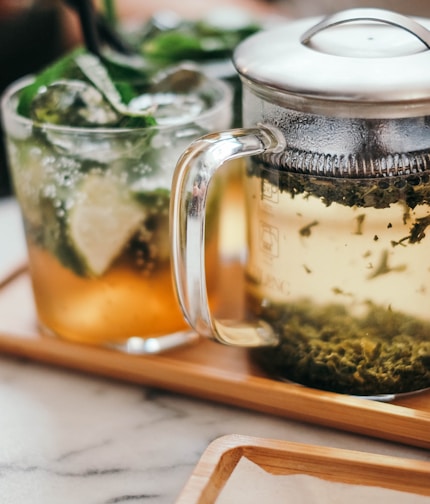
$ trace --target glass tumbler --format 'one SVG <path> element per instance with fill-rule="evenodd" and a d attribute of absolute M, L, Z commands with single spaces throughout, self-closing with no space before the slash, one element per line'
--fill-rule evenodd
<path fill-rule="evenodd" d="M 2 115 L 7 147 L 9 169 L 22 214 L 28 248 L 30 274 L 41 332 L 79 343 L 109 346 L 129 353 L 155 353 L 196 339 L 195 331 L 189 331 L 174 296 L 171 278 L 169 241 L 169 205 L 172 174 L 179 155 L 192 140 L 213 130 L 229 127 L 232 114 L 232 94 L 228 85 L 218 79 L 206 79 L 197 92 L 206 105 L 198 114 L 192 116 L 180 111 L 173 117 L 161 117 L 156 126 L 137 129 L 74 127 L 37 123 L 16 113 L 19 91 L 31 81 L 27 78 L 11 85 L 2 97 Z M 209 210 L 206 242 L 208 267 L 215 277 L 217 257 L 217 212 Z M 209 287 L 214 283 L 213 278 L 208 280 Z"/>

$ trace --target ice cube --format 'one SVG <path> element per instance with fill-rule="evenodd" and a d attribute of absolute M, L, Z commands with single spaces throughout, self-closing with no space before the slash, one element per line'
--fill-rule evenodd
<path fill-rule="evenodd" d="M 55 82 L 48 86 L 41 89 L 32 102 L 31 113 L 31 118 L 36 121 L 42 123 L 79 127 L 104 126 L 110 126 L 115 124 L 119 121 L 119 116 L 106 101 L 101 93 L 94 87 L 86 82 L 75 80 L 64 80 Z"/>
<path fill-rule="evenodd" d="M 207 78 L 196 65 L 189 63 L 182 63 L 177 65 L 171 66 L 156 73 L 152 78 L 151 92 L 156 93 L 171 92 L 180 93 L 191 92 L 201 87 L 204 82 Z"/>
<path fill-rule="evenodd" d="M 140 145 L 146 141 L 144 134 L 136 135 L 115 134 L 115 125 L 121 120 L 120 116 L 106 101 L 98 90 L 91 85 L 82 81 L 72 80 L 56 82 L 40 91 L 36 96 L 32 105 L 32 118 L 42 124 L 40 128 L 43 135 L 53 150 L 55 156 L 70 156 L 75 159 L 98 162 L 104 164 L 120 158 L 126 154 L 131 158 L 134 154 L 138 157 L 141 149 Z M 68 128 L 54 127 L 45 127 L 46 123 L 56 126 L 69 126 L 82 129 L 71 132 Z M 107 127 L 109 131 L 104 131 L 103 127 Z"/>
<path fill-rule="evenodd" d="M 153 114 L 156 120 L 159 125 L 174 125 L 184 123 L 191 121 L 200 115 L 207 107 L 205 100 L 197 94 L 193 93 L 180 94 L 172 93 L 158 93 L 152 94 L 148 93 L 133 99 L 129 104 L 130 109 L 136 111 L 145 109 L 151 107 L 155 108 Z"/>

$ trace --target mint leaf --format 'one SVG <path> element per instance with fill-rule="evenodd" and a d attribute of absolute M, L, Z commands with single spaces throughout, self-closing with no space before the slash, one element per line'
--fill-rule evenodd
<path fill-rule="evenodd" d="M 145 79 L 144 74 L 136 69 L 118 65 L 103 58 L 103 61 L 90 53 L 84 48 L 79 47 L 56 61 L 37 75 L 32 83 L 20 92 L 17 112 L 23 116 L 31 118 L 32 104 L 40 89 L 47 87 L 61 80 L 79 80 L 89 83 L 99 90 L 110 105 L 122 115 L 118 127 L 143 127 L 152 126 L 157 123 L 149 111 L 130 112 L 127 106 L 130 101 L 138 95 L 134 83 L 133 77 L 141 80 Z M 112 72 L 120 80 L 116 80 L 111 76 Z"/>
<path fill-rule="evenodd" d="M 56 61 L 37 75 L 33 83 L 22 90 L 19 97 L 19 101 L 17 109 L 18 114 L 26 117 L 30 117 L 31 103 L 41 87 L 48 86 L 54 82 L 63 79 L 82 79 L 83 75 L 75 63 L 76 56 L 85 52 L 84 48 L 77 48 L 70 53 Z"/>

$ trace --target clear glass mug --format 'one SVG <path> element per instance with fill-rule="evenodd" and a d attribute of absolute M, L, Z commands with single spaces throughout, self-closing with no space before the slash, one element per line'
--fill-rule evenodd
<path fill-rule="evenodd" d="M 200 93 L 208 107 L 191 118 L 182 113 L 167 123 L 160 119 L 158 125 L 139 129 L 71 127 L 37 123 L 16 113 L 17 93 L 31 81 L 26 79 L 12 85 L 3 96 L 2 109 L 9 168 L 22 215 L 28 247 L 29 266 L 39 324 L 42 333 L 56 336 L 79 343 L 107 346 L 131 353 L 154 353 L 196 340 L 196 334 L 186 326 L 172 290 L 169 242 L 169 205 L 171 181 L 175 164 L 180 154 L 192 140 L 210 131 L 230 126 L 232 115 L 232 93 L 228 85 L 217 79 L 203 79 Z M 217 219 L 213 218 L 207 236 L 207 260 L 214 272 L 211 283 L 215 284 L 217 258 Z"/>
<path fill-rule="evenodd" d="M 430 223 L 430 124 L 427 116 L 401 117 L 406 108 L 387 117 L 365 117 L 376 110 L 374 103 L 359 116 L 333 115 L 336 106 L 329 102 L 297 98 L 299 91 L 292 94 L 248 77 L 249 65 L 243 65 L 243 128 L 208 135 L 192 143 L 179 160 L 173 181 L 171 205 L 171 243 L 175 288 L 186 320 L 197 332 L 223 344 L 247 347 L 257 362 L 274 377 L 330 391 L 384 399 L 430 387 L 430 270 L 429 266 L 430 238 L 427 228 Z M 236 292 L 246 300 L 243 320 L 224 320 L 213 314 L 208 303 L 205 274 L 211 270 L 204 258 L 206 192 L 202 191 L 197 202 L 189 203 L 196 180 L 203 181 L 200 187 L 209 188 L 214 175 L 227 160 L 247 157 L 247 168 L 243 175 L 247 248 L 244 262 L 245 292 Z M 257 50 L 271 52 L 273 44 L 255 43 Z M 285 40 L 279 32 L 275 38 Z"/>

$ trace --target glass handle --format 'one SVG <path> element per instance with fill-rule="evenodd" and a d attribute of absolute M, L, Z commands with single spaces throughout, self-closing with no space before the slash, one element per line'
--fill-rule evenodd
<path fill-rule="evenodd" d="M 284 136 L 273 127 L 263 125 L 257 128 L 247 129 L 236 129 L 204 136 L 192 143 L 178 161 L 173 179 L 170 208 L 171 253 L 173 278 L 177 298 L 187 322 L 200 334 L 226 344 L 251 347 L 276 344 L 277 337 L 271 327 L 263 321 L 250 322 L 242 321 L 223 321 L 215 319 L 212 315 L 209 306 L 206 286 L 205 263 L 205 217 L 207 193 L 213 176 L 224 162 L 242 157 L 260 154 L 266 151 L 276 152 L 284 149 Z"/>

